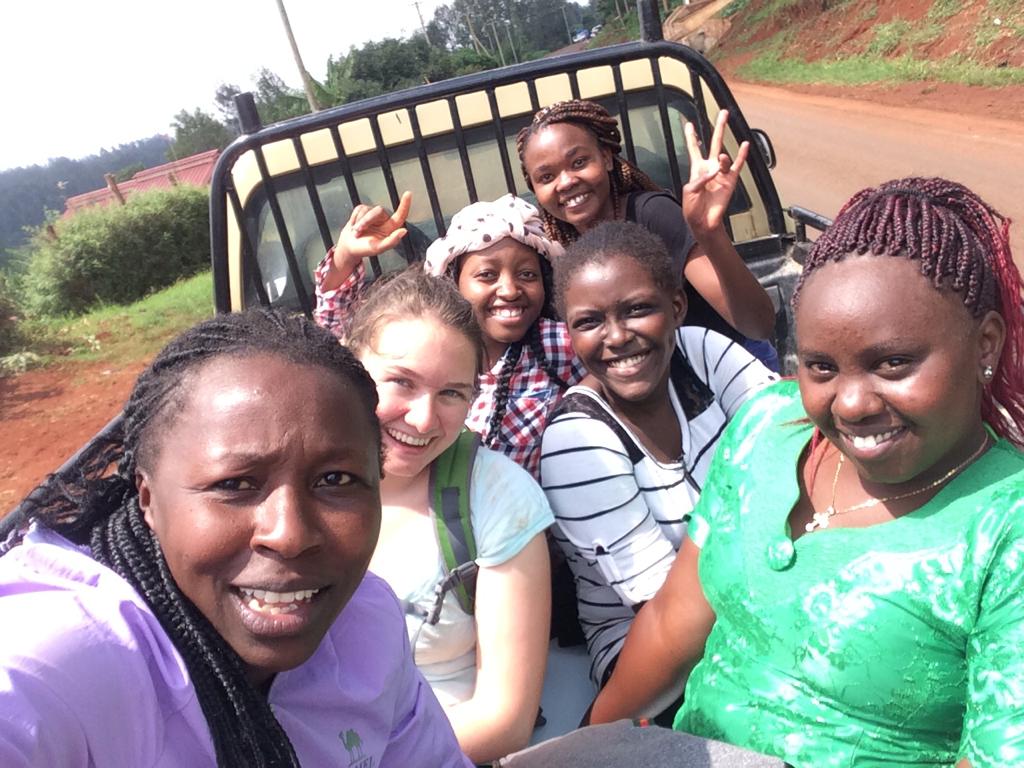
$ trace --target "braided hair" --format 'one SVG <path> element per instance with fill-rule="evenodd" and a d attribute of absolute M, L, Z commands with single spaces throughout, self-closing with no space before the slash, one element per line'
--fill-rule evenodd
<path fill-rule="evenodd" d="M 495 388 L 493 410 L 489 419 L 487 432 L 482 441 L 489 448 L 496 447 L 501 424 L 507 411 L 511 377 L 521 357 L 524 346 L 528 347 L 536 360 L 552 381 L 562 390 L 568 389 L 568 385 L 545 354 L 540 334 L 540 318 L 557 320 L 558 316 L 554 307 L 554 274 L 550 262 L 539 254 L 537 256 L 545 297 L 540 314 L 521 339 L 509 345 L 502 359 L 502 365 Z M 444 276 L 448 281 L 457 286 L 466 255 L 450 262 Z"/>
<path fill-rule="evenodd" d="M 950 289 L 962 296 L 964 306 L 976 319 L 993 310 L 1000 313 L 1006 325 L 1006 342 L 994 379 L 983 390 L 981 415 L 1000 436 L 1024 448 L 1024 315 L 1021 276 L 1012 258 L 1009 245 L 1009 221 L 963 185 L 939 178 L 911 178 L 892 181 L 857 193 L 842 208 L 833 224 L 816 242 L 807 257 L 793 296 L 794 309 L 808 276 L 822 266 L 854 254 L 890 255 L 919 261 L 921 275 L 929 278 L 936 289 Z"/>
<path fill-rule="evenodd" d="M 662 191 L 660 187 L 638 168 L 621 156 L 622 137 L 616 119 L 600 104 L 587 100 L 575 99 L 554 103 L 538 111 L 530 124 L 519 131 L 516 137 L 516 146 L 521 165 L 521 170 L 528 187 L 533 191 L 533 184 L 525 164 L 525 151 L 530 139 L 548 126 L 561 123 L 568 123 L 584 129 L 593 135 L 600 147 L 610 151 L 614 166 L 609 172 L 612 201 L 615 218 L 619 217 L 618 202 L 621 195 L 636 191 Z M 554 241 L 566 246 L 576 240 L 580 234 L 574 226 L 558 219 L 542 207 L 541 213 L 546 235 Z"/>
<path fill-rule="evenodd" d="M 346 380 L 358 394 L 375 426 L 376 387 L 353 355 L 326 331 L 307 320 L 260 309 L 247 313 L 217 316 L 190 329 L 169 344 L 141 374 L 123 410 L 120 424 L 82 451 L 66 480 L 53 475 L 31 494 L 26 515 L 79 544 L 89 545 L 93 558 L 122 576 L 145 600 L 183 658 L 209 728 L 219 767 L 299 766 L 294 749 L 263 694 L 247 681 L 242 660 L 176 584 L 157 540 L 143 517 L 135 484 L 136 469 L 157 458 L 161 434 L 188 395 L 190 385 L 201 366 L 217 358 L 270 354 L 297 364 L 321 368 Z"/>

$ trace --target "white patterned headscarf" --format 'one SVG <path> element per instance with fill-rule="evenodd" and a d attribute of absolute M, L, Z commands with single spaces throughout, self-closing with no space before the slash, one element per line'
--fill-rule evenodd
<path fill-rule="evenodd" d="M 461 255 L 482 250 L 507 237 L 517 240 L 535 251 L 551 263 L 564 253 L 564 248 L 546 237 L 537 208 L 515 195 L 507 194 L 492 202 L 477 202 L 466 207 L 454 215 L 446 235 L 434 241 L 427 249 L 424 266 L 426 273 L 436 276 L 443 275 L 451 263 Z"/>

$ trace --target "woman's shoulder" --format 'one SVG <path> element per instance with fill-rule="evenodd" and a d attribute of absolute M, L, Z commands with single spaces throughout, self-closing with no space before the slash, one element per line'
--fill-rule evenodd
<path fill-rule="evenodd" d="M 157 621 L 145 601 L 125 579 L 91 557 L 86 549 L 77 546 L 55 532 L 42 528 L 34 528 L 26 536 L 23 542 L 0 559 L 0 613 L 6 626 L 11 617 L 25 613 L 26 622 L 18 634 L 22 639 L 29 632 L 45 644 L 51 640 L 54 646 L 74 648 L 72 629 L 79 630 L 78 637 L 99 638 L 105 636 L 127 645 L 136 645 L 135 635 L 146 635 Z M 2 642 L 10 640 L 8 633 L 0 633 Z M 162 630 L 157 633 L 161 641 L 167 639 Z M 56 633 L 57 637 L 45 638 L 46 633 Z"/>
<path fill-rule="evenodd" d="M 546 497 L 533 476 L 505 455 L 497 451 L 480 448 L 474 462 L 469 488 L 471 520 L 478 551 L 478 562 L 483 565 L 493 565 L 504 561 L 519 551 L 532 537 L 552 524 L 554 519 Z"/>
<path fill-rule="evenodd" d="M 796 436 L 803 440 L 803 434 L 814 428 L 803 407 L 797 382 L 792 379 L 783 379 L 769 383 L 751 395 L 730 420 L 722 438 L 723 445 L 736 447 L 741 443 L 762 439 L 767 434 L 769 442 L 774 441 L 783 430 L 788 438 Z"/>
<path fill-rule="evenodd" d="M 681 202 L 668 190 L 661 189 L 659 190 L 647 190 L 630 192 L 627 201 L 627 214 L 631 209 L 634 214 L 635 219 L 639 220 L 647 213 L 660 213 L 670 208 L 675 212 L 681 211 Z"/>
<path fill-rule="evenodd" d="M 970 500 L 970 506 L 980 509 L 983 505 L 998 512 L 1006 527 L 1015 530 L 1018 537 L 1024 537 L 1024 452 L 1006 439 L 998 439 L 992 447 L 977 463 L 972 472 L 965 472 L 955 485 L 960 491 L 963 498 Z M 983 504 L 978 500 L 982 497 L 988 497 L 988 502 Z"/>
<path fill-rule="evenodd" d="M 139 651 L 172 660 L 170 668 L 181 666 L 177 652 L 152 611 L 139 594 L 116 572 L 93 559 L 87 552 L 50 530 L 35 527 L 22 543 L 0 558 L 0 620 L 3 626 L 19 626 L 17 633 L 0 633 L 0 645 L 10 653 L 12 644 L 27 644 L 55 659 L 82 657 L 83 662 L 95 652 L 117 655 L 121 649 L 127 652 Z"/>
<path fill-rule="evenodd" d="M 524 506 L 532 507 L 541 504 L 546 507 L 543 493 L 533 476 L 517 463 L 501 452 L 480 447 L 474 463 L 470 480 L 470 502 L 471 508 L 483 511 L 497 508 L 508 509 Z"/>
<path fill-rule="evenodd" d="M 201 716 L 184 662 L 149 607 L 125 580 L 56 533 L 37 529 L 29 533 L 25 541 L 0 558 L 0 627 L 17 627 L 17 631 L 0 631 L 0 667 L 5 675 L 18 679 L 18 684 L 7 689 L 0 683 L 0 710 L 18 712 L 28 724 L 37 716 L 59 729 L 58 721 L 80 729 L 91 750 L 111 747 L 97 713 L 120 712 L 119 728 L 126 729 L 117 751 L 138 755 L 154 748 L 152 722 L 163 722 L 174 713 L 181 712 L 193 720 Z"/>
<path fill-rule="evenodd" d="M 544 433 L 543 438 L 548 451 L 552 450 L 553 443 L 589 444 L 595 442 L 603 443 L 620 440 L 619 432 L 623 427 L 622 423 L 606 400 L 597 391 L 585 385 L 575 385 L 566 390 L 561 400 L 554 410 Z"/>
<path fill-rule="evenodd" d="M 692 325 L 679 326 L 676 332 L 676 339 L 679 350 L 691 365 L 698 366 L 703 370 L 710 371 L 721 366 L 724 361 L 728 360 L 745 363 L 751 360 L 758 360 L 746 348 L 729 337 L 707 327 Z"/>
<path fill-rule="evenodd" d="M 383 643 L 396 646 L 393 650 L 400 653 L 401 640 L 405 632 L 405 619 L 401 603 L 392 589 L 384 579 L 368 571 L 332 626 L 330 633 L 336 646 L 343 646 L 354 641 L 362 643 L 368 640 L 371 646 L 376 647 Z"/>

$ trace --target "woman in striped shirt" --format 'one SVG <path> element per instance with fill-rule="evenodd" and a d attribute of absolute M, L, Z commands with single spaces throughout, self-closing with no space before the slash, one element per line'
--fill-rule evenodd
<path fill-rule="evenodd" d="M 541 480 L 555 515 L 554 535 L 563 548 L 575 578 L 580 618 L 591 656 L 593 681 L 600 686 L 608 679 L 636 610 L 659 590 L 682 542 L 690 511 L 697 499 L 717 441 L 727 421 L 755 390 L 774 379 L 774 375 L 739 345 L 709 329 L 682 325 L 687 301 L 663 241 L 638 224 L 608 221 L 585 233 L 560 260 L 556 272 L 556 297 L 577 353 L 589 373 L 580 384 L 569 389 L 547 427 L 542 443 Z"/>

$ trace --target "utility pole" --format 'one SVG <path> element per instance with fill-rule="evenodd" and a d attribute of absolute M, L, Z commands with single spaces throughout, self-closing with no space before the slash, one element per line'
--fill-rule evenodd
<path fill-rule="evenodd" d="M 572 37 L 572 33 L 570 29 L 569 23 L 566 16 L 565 5 L 563 4 L 561 8 L 567 34 L 569 44 L 572 44 L 573 40 Z"/>
<path fill-rule="evenodd" d="M 474 44 L 474 48 L 478 54 L 486 53 L 487 55 L 491 55 L 489 50 L 483 44 L 478 37 L 475 32 L 470 14 L 467 9 L 464 15 L 471 39 Z"/>
<path fill-rule="evenodd" d="M 313 87 L 312 79 L 304 66 L 284 5 L 283 0 L 276 0 L 283 25 L 297 66 L 310 109 L 314 112 L 320 111 L 321 107 L 317 101 Z"/>
<path fill-rule="evenodd" d="M 414 0 L 412 4 L 413 4 L 416 9 L 424 36 L 429 46 L 431 43 L 423 18 L 422 14 L 418 0 Z"/>
<path fill-rule="evenodd" d="M 519 63 L 518 55 L 514 46 L 513 39 L 511 33 L 511 23 L 506 21 L 506 30 L 510 46 L 511 51 L 514 59 L 517 64 Z"/>
<path fill-rule="evenodd" d="M 492 31 L 492 38 L 495 42 L 499 57 L 501 66 L 506 66 L 506 63 L 501 44 L 496 28 L 496 21 L 492 19 L 491 23 Z"/>

